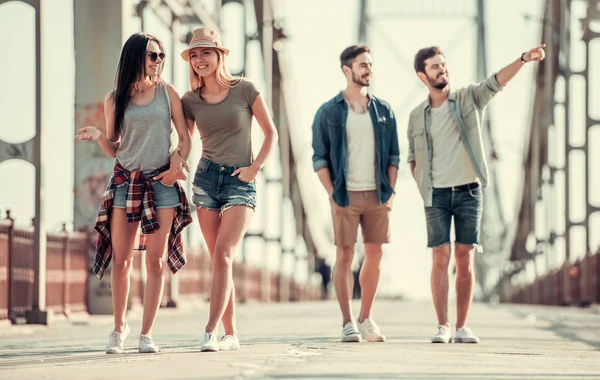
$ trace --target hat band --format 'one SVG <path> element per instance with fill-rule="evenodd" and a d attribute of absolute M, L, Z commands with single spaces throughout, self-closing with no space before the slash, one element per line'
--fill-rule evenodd
<path fill-rule="evenodd" d="M 214 46 L 218 47 L 219 45 L 217 41 L 206 39 L 195 39 L 190 42 L 190 45 L 194 44 L 207 45 Z"/>

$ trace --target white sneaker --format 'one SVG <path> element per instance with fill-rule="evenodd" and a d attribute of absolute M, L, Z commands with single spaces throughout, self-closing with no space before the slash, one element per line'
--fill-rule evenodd
<path fill-rule="evenodd" d="M 126 322 L 124 330 L 120 333 L 114 330 L 109 334 L 109 342 L 105 350 L 105 354 L 118 354 L 122 353 L 124 349 L 123 344 L 126 339 L 130 333 L 130 328 Z"/>
<path fill-rule="evenodd" d="M 217 336 L 211 333 L 205 333 L 204 336 L 203 341 L 200 348 L 201 352 L 215 352 L 219 351 L 219 343 L 217 340 Z"/>
<path fill-rule="evenodd" d="M 450 327 L 445 325 L 439 325 L 437 334 L 431 339 L 432 344 L 433 343 L 450 343 L 452 340 Z"/>
<path fill-rule="evenodd" d="M 385 342 L 386 338 L 381 332 L 377 324 L 370 318 L 366 318 L 362 323 L 358 323 L 358 329 L 363 338 L 370 342 Z"/>
<path fill-rule="evenodd" d="M 456 331 L 455 337 L 454 339 L 455 343 L 479 343 L 479 338 L 473 334 L 473 333 L 470 328 L 466 327 L 468 326 L 464 326 L 462 327 Z"/>
<path fill-rule="evenodd" d="M 240 346 L 239 341 L 237 335 L 225 335 L 218 341 L 219 350 L 222 351 L 239 350 Z"/>
<path fill-rule="evenodd" d="M 139 337 L 139 353 L 156 353 L 160 352 L 160 348 L 156 345 L 154 343 L 151 337 L 147 335 L 140 334 Z"/>
<path fill-rule="evenodd" d="M 349 322 L 344 325 L 342 332 L 341 339 L 342 342 L 361 342 L 361 335 L 359 331 L 358 330 L 357 325 L 353 322 Z"/>

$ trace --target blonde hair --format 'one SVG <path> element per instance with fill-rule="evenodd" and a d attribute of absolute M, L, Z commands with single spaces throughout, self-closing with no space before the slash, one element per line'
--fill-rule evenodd
<path fill-rule="evenodd" d="M 232 88 L 237 86 L 243 79 L 242 77 L 236 77 L 232 75 L 229 71 L 225 62 L 225 57 L 224 53 L 220 50 L 215 48 L 214 50 L 217 52 L 218 58 L 218 65 L 216 71 L 216 79 L 219 85 L 228 88 Z M 188 59 L 189 67 L 189 75 L 190 87 L 192 91 L 196 91 L 198 89 L 203 86 L 203 81 L 201 77 L 196 73 L 191 63 L 191 59 Z"/>

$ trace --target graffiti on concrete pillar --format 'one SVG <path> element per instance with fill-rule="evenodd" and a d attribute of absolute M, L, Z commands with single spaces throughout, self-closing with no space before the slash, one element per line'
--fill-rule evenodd
<path fill-rule="evenodd" d="M 109 157 L 104 153 L 96 142 L 88 141 L 75 141 L 75 171 L 74 175 L 75 183 L 74 189 L 75 209 L 75 229 L 80 230 L 86 230 L 94 224 L 98 209 L 112 170 L 114 159 Z M 104 106 L 102 102 L 76 107 L 75 118 L 75 129 L 90 125 L 105 131 Z"/>

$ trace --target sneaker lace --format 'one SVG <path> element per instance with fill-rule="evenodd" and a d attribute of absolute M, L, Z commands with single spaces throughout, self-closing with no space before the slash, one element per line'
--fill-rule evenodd
<path fill-rule="evenodd" d="M 152 345 L 153 345 L 153 341 L 150 337 L 143 335 L 140 334 L 139 339 L 140 339 L 140 343 L 143 343 L 149 346 Z"/>
<path fill-rule="evenodd" d="M 110 339 L 109 341 L 109 345 L 112 346 L 119 345 L 121 341 L 120 337 L 120 333 L 117 332 L 117 331 L 113 331 L 108 335 Z"/>
<path fill-rule="evenodd" d="M 473 335 L 473 334 L 470 328 L 466 326 L 464 326 L 460 329 L 463 331 L 468 335 Z"/>
<path fill-rule="evenodd" d="M 350 324 L 346 324 L 343 329 L 343 333 L 346 335 L 350 335 L 355 333 L 356 332 L 356 328 L 354 325 Z"/>
<path fill-rule="evenodd" d="M 370 320 L 369 321 L 367 324 L 367 327 L 369 334 L 374 335 L 380 335 L 380 330 L 377 324 L 374 322 Z"/>
<path fill-rule="evenodd" d="M 437 335 L 444 335 L 446 334 L 447 326 L 443 325 L 439 325 L 438 327 L 438 331 Z"/>

